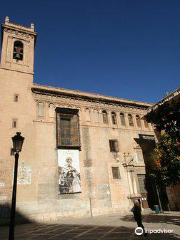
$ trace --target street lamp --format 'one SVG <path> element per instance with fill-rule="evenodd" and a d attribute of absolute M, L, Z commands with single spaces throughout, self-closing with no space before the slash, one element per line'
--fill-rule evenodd
<path fill-rule="evenodd" d="M 151 174 L 151 176 L 154 182 L 157 196 L 158 203 L 159 205 L 159 209 L 160 213 L 164 213 L 163 212 L 160 196 L 159 193 L 158 186 L 155 174 Z"/>
<path fill-rule="evenodd" d="M 14 240 L 14 235 L 15 219 L 15 215 L 16 201 L 16 197 L 17 181 L 17 177 L 18 163 L 19 153 L 22 149 L 23 141 L 24 141 L 24 137 L 22 137 L 20 132 L 17 132 L 15 136 L 13 138 L 12 136 L 13 146 L 13 150 L 15 154 L 15 159 L 14 176 L 13 188 L 12 197 L 11 214 L 10 218 L 9 233 L 9 240 Z"/>

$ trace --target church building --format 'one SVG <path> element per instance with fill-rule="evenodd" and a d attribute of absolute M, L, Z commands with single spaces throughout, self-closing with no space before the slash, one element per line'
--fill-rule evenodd
<path fill-rule="evenodd" d="M 151 104 L 144 102 L 129 100 L 73 90 L 69 90 L 61 88 L 40 85 L 33 83 L 34 73 L 34 53 L 37 36 L 33 24 L 29 27 L 11 23 L 7 16 L 2 26 L 2 45 L 0 69 L 0 178 L 0 224 L 8 223 L 9 211 L 4 211 L 5 207 L 9 210 L 11 203 L 13 181 L 14 155 L 12 144 L 12 138 L 18 131 L 25 138 L 22 150 L 19 158 L 17 188 L 17 218 L 20 222 L 24 218 L 38 221 L 55 219 L 66 217 L 92 216 L 110 213 L 119 213 L 127 211 L 131 208 L 133 199 L 140 199 L 143 208 L 148 208 L 157 202 L 152 193 L 150 202 L 145 187 L 146 162 L 150 160 L 150 151 L 154 148 L 155 138 L 151 124 L 147 123 L 143 118 Z"/>

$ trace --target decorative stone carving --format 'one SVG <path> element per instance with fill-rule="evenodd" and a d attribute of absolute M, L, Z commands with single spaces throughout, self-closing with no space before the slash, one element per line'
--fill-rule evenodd
<path fill-rule="evenodd" d="M 16 30 L 17 31 L 13 30 L 7 28 L 3 28 L 5 29 L 2 31 L 7 32 L 11 34 L 15 34 L 17 36 L 22 36 L 20 37 L 25 36 L 23 37 L 34 39 L 34 35 L 33 34 L 29 34 Z"/>

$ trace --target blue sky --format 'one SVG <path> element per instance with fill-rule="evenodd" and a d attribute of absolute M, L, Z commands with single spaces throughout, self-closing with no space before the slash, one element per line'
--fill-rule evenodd
<path fill-rule="evenodd" d="M 0 15 L 1 22 L 4 22 L 5 16 L 9 16 L 11 22 L 29 26 L 31 22 L 35 24 L 35 28 L 38 33 L 38 37 L 35 52 L 35 73 L 34 82 L 40 84 L 103 94 L 117 97 L 154 103 L 166 95 L 164 93 L 172 91 L 180 86 L 180 0 L 85 0 L 53 0 L 49 1 L 43 0 L 16 1 L 12 0 L 6 1 L 1 0 Z"/>

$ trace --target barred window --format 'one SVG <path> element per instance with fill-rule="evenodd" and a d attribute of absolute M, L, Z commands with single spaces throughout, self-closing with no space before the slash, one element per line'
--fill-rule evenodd
<path fill-rule="evenodd" d="M 119 167 L 112 167 L 112 171 L 113 179 L 120 179 L 120 174 Z"/>
<path fill-rule="evenodd" d="M 62 117 L 61 117 L 60 121 L 60 125 L 61 143 L 63 145 L 71 145 L 71 118 L 65 117 L 66 118 Z"/>
<path fill-rule="evenodd" d="M 140 193 L 144 198 L 146 196 L 145 181 L 145 174 L 137 174 L 139 186 L 140 192 Z"/>
<path fill-rule="evenodd" d="M 118 141 L 116 140 L 109 140 L 110 152 L 119 152 Z"/>
<path fill-rule="evenodd" d="M 78 110 L 74 109 L 57 108 L 56 110 L 57 114 L 57 147 L 80 147 L 80 140 L 79 127 L 79 123 Z"/>
<path fill-rule="evenodd" d="M 112 123 L 114 125 L 118 124 L 117 123 L 116 118 L 116 114 L 117 113 L 113 112 L 111 113 Z"/>
<path fill-rule="evenodd" d="M 133 126 L 132 127 L 134 126 L 133 119 L 132 115 L 130 114 L 128 114 L 129 126 Z"/>
<path fill-rule="evenodd" d="M 108 123 L 108 116 L 106 111 L 104 109 L 102 112 L 103 119 L 103 123 L 106 124 Z"/>
<path fill-rule="evenodd" d="M 124 126 L 125 126 L 125 118 L 124 113 L 120 113 L 120 117 L 121 125 Z"/>
<path fill-rule="evenodd" d="M 137 127 L 141 127 L 141 120 L 139 115 L 136 115 L 136 119 Z"/>

